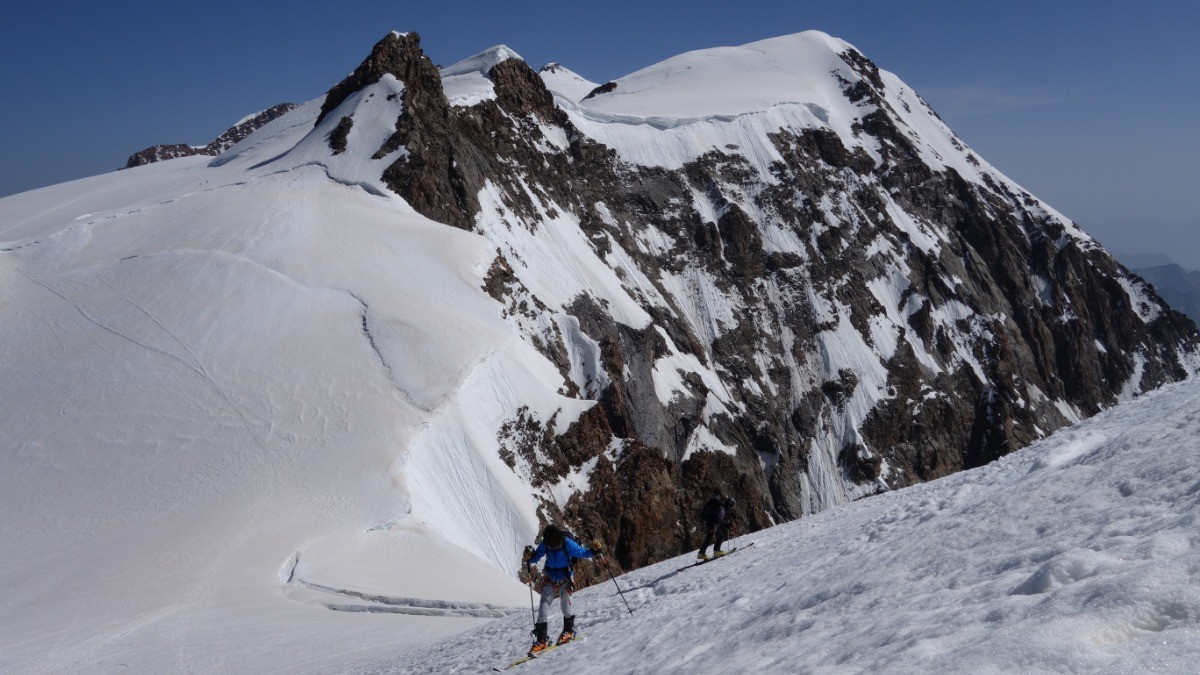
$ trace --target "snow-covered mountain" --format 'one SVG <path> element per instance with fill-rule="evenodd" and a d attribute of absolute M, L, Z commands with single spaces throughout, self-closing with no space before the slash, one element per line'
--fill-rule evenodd
<path fill-rule="evenodd" d="M 1 566 L 0 670 L 247 670 L 247 664 L 328 670 L 351 652 L 461 630 L 521 607 L 526 592 L 513 578 L 520 550 L 544 520 L 558 519 L 609 542 L 626 570 L 670 557 L 697 544 L 689 524 L 704 493 L 718 484 L 739 495 L 739 525 L 748 531 L 992 461 L 1058 428 L 1195 370 L 1196 330 L 1078 228 L 973 155 L 911 89 L 840 40 L 812 31 L 747 45 L 688 53 L 599 87 L 561 68 L 536 73 L 507 47 L 495 47 L 438 72 L 413 34 L 391 33 L 329 94 L 274 117 L 218 155 L 173 159 L 0 199 L 0 511 Z"/>
<path fill-rule="evenodd" d="M 540 491 L 544 517 L 563 513 L 581 529 L 620 542 L 621 563 L 634 567 L 694 543 L 677 521 L 695 510 L 695 497 L 713 484 L 735 485 L 751 527 L 792 518 L 858 497 L 984 464 L 1063 425 L 1192 371 L 1196 329 L 1123 269 L 1075 225 L 991 168 L 962 143 L 911 89 L 840 40 L 814 31 L 745 45 L 686 53 L 597 88 L 578 102 L 553 94 L 523 61 L 500 47 L 445 70 L 456 85 L 448 98 L 414 36 L 391 36 L 323 101 L 321 123 L 355 124 L 345 98 L 391 73 L 406 84 L 396 132 L 373 156 L 404 150 L 382 173 L 383 182 L 421 214 L 486 236 L 499 253 L 486 282 L 514 328 L 559 368 L 566 395 L 600 402 L 579 420 L 521 411 L 505 422 L 500 454 L 516 473 Z"/>

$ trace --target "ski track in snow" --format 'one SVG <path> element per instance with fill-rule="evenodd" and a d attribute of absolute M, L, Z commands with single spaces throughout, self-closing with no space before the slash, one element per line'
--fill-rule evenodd
<path fill-rule="evenodd" d="M 394 613 L 436 617 L 459 616 L 481 618 L 499 618 L 521 612 L 521 608 L 505 607 L 488 603 L 462 602 L 390 596 L 336 588 L 308 582 L 298 578 L 292 578 L 287 582 L 317 592 L 314 596 L 303 601 L 317 604 L 331 610 L 353 612 Z"/>

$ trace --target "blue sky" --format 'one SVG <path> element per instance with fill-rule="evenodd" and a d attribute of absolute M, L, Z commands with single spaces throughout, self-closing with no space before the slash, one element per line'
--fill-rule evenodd
<path fill-rule="evenodd" d="M 686 50 L 734 44 L 815 28 L 850 41 L 883 68 L 894 72 L 924 95 L 958 134 L 987 160 L 1070 217 L 1116 252 L 1160 252 L 1192 268 L 1200 268 L 1200 125 L 1196 124 L 1200 101 L 1200 2 L 967 2 L 959 1 L 759 2 L 661 1 L 458 3 L 357 0 L 339 4 L 307 1 L 165 3 L 136 0 L 118 3 L 5 3 L 0 12 L 0 196 L 116 169 L 131 153 L 154 143 L 205 143 L 243 116 L 282 101 L 300 102 L 319 96 L 358 64 L 375 42 L 391 29 L 420 32 L 427 54 L 446 65 L 497 43 L 508 44 L 536 68 L 555 60 L 595 81 L 610 80 Z"/>

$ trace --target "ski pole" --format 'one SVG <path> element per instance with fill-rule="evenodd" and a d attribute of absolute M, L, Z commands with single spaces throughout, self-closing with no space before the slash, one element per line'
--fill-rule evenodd
<path fill-rule="evenodd" d="M 602 557 L 602 561 L 601 566 L 607 571 L 610 578 L 612 580 L 628 611 L 631 616 L 634 615 L 630 607 L 612 573 L 608 568 L 606 563 L 606 559 Z"/>
<path fill-rule="evenodd" d="M 531 569 L 527 560 L 525 564 L 527 575 L 527 584 L 529 587 L 531 603 L 531 620 L 536 626 L 536 615 L 534 607 L 533 578 Z"/>

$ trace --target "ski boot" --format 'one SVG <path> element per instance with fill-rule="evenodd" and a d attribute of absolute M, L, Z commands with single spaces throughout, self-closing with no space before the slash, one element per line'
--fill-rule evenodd
<path fill-rule="evenodd" d="M 566 617 L 564 616 L 563 629 L 557 640 L 557 645 L 561 645 L 572 640 L 575 636 L 574 627 L 574 616 Z"/>
<path fill-rule="evenodd" d="M 716 550 L 713 554 L 713 558 L 716 558 L 721 557 L 727 554 L 727 551 Z"/>
<path fill-rule="evenodd" d="M 697 556 L 697 560 L 703 562 L 710 560 L 710 557 L 704 551 L 700 551 Z"/>
<path fill-rule="evenodd" d="M 534 643 L 528 653 L 529 656 L 536 656 L 549 647 L 549 643 L 547 633 L 547 623 L 536 623 L 532 632 L 534 639 Z"/>

